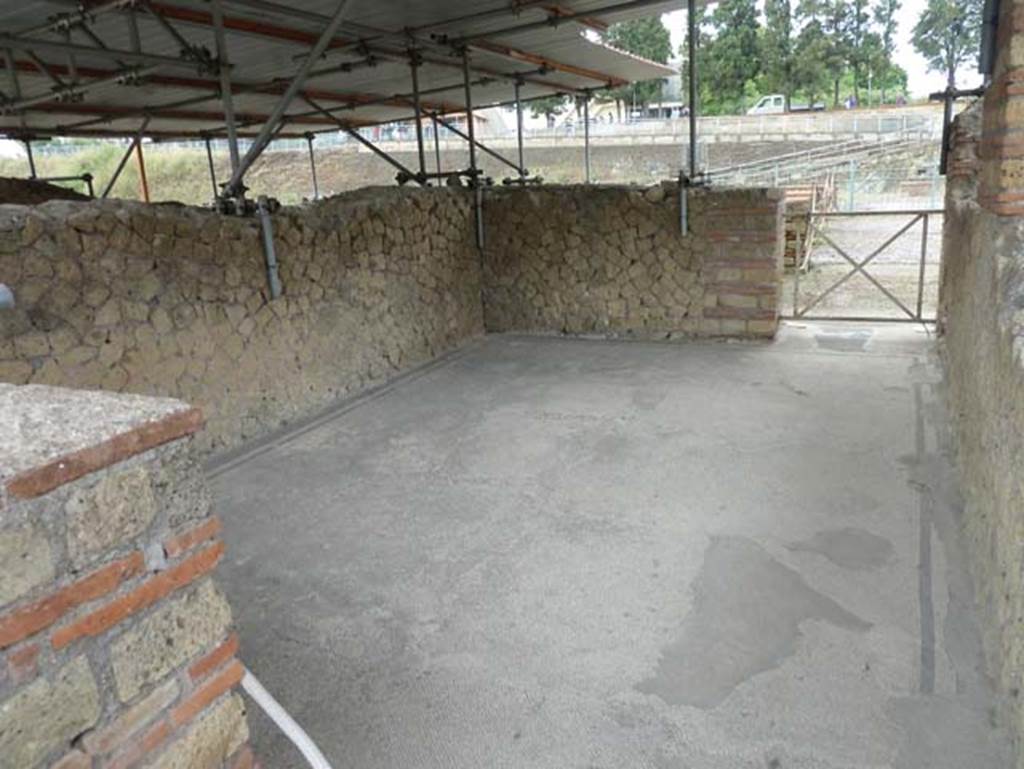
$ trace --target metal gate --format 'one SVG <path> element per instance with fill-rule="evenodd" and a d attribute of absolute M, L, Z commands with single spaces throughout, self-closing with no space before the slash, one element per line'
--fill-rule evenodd
<path fill-rule="evenodd" d="M 941 209 L 819 212 L 798 215 L 806 220 L 806 234 L 798 248 L 796 264 L 787 279 L 792 288 L 792 305 L 786 317 L 790 319 L 931 322 L 936 319 L 939 266 L 941 255 Z M 857 240 L 855 244 L 839 244 L 842 233 Z M 853 278 L 862 278 L 859 290 L 851 290 Z M 894 232 L 886 219 L 896 219 L 899 223 Z M 917 240 L 908 242 L 917 227 L 920 231 Z"/>

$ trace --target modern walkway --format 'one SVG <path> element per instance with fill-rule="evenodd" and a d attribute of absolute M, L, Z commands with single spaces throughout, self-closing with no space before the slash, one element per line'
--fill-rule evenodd
<path fill-rule="evenodd" d="M 337 769 L 493 769 L 497 767 L 743 769 L 1002 769 L 1010 765 L 1006 735 L 992 725 L 994 698 L 985 680 L 971 592 L 959 540 L 958 510 L 930 337 L 922 327 L 789 326 L 774 345 L 708 343 L 656 344 L 513 337 L 488 338 L 214 474 L 230 554 L 220 573 L 237 615 L 244 661 L 318 741 Z M 299 756 L 254 709 L 255 744 L 267 767 L 301 768 Z"/>

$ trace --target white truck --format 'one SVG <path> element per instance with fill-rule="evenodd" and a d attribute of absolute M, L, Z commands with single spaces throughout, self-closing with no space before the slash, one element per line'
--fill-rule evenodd
<path fill-rule="evenodd" d="M 782 94 L 771 94 L 762 97 L 754 106 L 747 110 L 747 115 L 781 114 L 786 112 L 785 103 L 785 96 Z M 811 105 L 791 103 L 789 112 L 794 112 L 817 111 L 824 110 L 824 105 L 819 103 Z"/>

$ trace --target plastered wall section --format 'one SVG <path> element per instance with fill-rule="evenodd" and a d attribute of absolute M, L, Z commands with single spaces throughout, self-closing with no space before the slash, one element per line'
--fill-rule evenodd
<path fill-rule="evenodd" d="M 982 151 L 980 105 L 956 118 L 947 189 L 940 313 L 949 405 L 955 431 L 957 459 L 965 503 L 964 519 L 977 595 L 984 610 L 985 647 L 991 670 L 1006 700 L 1004 717 L 1016 733 L 1017 767 L 1024 767 L 1024 693 L 1024 455 L 1024 216 L 979 205 L 978 168 Z"/>
<path fill-rule="evenodd" d="M 784 202 L 778 190 L 689 189 L 684 224 L 677 184 L 669 183 L 648 188 L 620 186 L 574 186 L 495 190 L 488 194 L 485 210 L 484 313 L 487 331 L 557 333 L 658 339 L 695 336 L 772 338 L 778 329 L 784 233 Z"/>
<path fill-rule="evenodd" d="M 272 218 L 284 295 L 271 300 L 257 220 L 223 216 L 198 208 L 110 201 L 84 203 L 56 201 L 37 206 L 0 206 L 0 280 L 14 290 L 17 309 L 0 312 L 0 382 L 35 383 L 175 397 L 204 408 L 209 428 L 197 439 L 205 452 L 236 446 L 449 350 L 482 332 L 479 255 L 474 245 L 470 196 L 459 190 L 379 188 L 344 195 L 301 209 L 284 209 Z"/>
<path fill-rule="evenodd" d="M 236 689 L 243 674 L 230 608 L 212 574 L 224 551 L 193 437 L 202 426 L 201 412 L 178 401 L 36 386 L 0 385 L 0 612 L 0 769 L 131 769 L 252 769 L 245 707 Z"/>

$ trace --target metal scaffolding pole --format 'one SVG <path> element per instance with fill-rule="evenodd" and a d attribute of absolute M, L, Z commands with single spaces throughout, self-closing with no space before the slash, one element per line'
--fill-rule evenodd
<path fill-rule="evenodd" d="M 418 155 L 419 171 L 422 176 L 426 173 L 426 163 L 423 131 L 422 116 L 418 71 L 421 63 L 418 53 L 412 52 L 410 56 L 410 64 L 412 84 L 413 102 L 415 113 L 415 123 Z"/>
<path fill-rule="evenodd" d="M 27 159 L 30 171 L 30 178 L 34 180 L 37 176 L 37 173 L 30 139 L 25 139 L 24 142 L 26 149 Z"/>
<path fill-rule="evenodd" d="M 134 152 L 136 145 L 140 143 L 144 132 L 150 121 L 150 117 L 146 117 L 131 142 L 118 164 L 112 177 L 109 181 L 100 197 L 106 199 L 116 183 L 128 160 Z"/>
<path fill-rule="evenodd" d="M 355 130 L 338 118 L 332 115 L 311 98 L 304 96 L 304 100 L 314 109 L 334 121 L 341 130 L 364 146 L 376 155 L 398 169 L 401 175 L 409 179 L 416 179 L 418 175 L 379 148 Z"/>
<path fill-rule="evenodd" d="M 433 126 L 436 167 L 436 171 L 439 176 L 442 172 L 441 155 L 439 132 L 439 126 L 436 117 L 432 116 Z"/>
<path fill-rule="evenodd" d="M 516 79 L 514 87 L 515 107 L 516 113 L 518 161 L 520 179 L 525 178 L 526 174 L 524 144 L 524 120 L 523 107 L 521 99 L 521 90 L 522 80 Z"/>
<path fill-rule="evenodd" d="M 439 115 L 432 113 L 431 116 L 435 121 L 453 133 L 467 141 L 472 143 L 483 152 L 514 169 L 520 172 L 520 167 L 494 150 L 488 147 L 478 140 L 475 140 Z"/>
<path fill-rule="evenodd" d="M 470 162 L 471 182 L 474 192 L 477 244 L 480 249 L 484 249 L 484 236 L 482 202 L 482 187 L 477 165 L 476 145 L 472 97 L 472 90 L 468 52 L 464 47 L 461 52 L 462 56 L 463 77 L 465 88 L 465 99 L 470 155 Z"/>
<path fill-rule="evenodd" d="M 140 188 L 141 196 L 144 202 L 150 203 L 150 196 L 144 158 L 141 139 L 140 141 L 135 142 L 135 149 L 140 180 Z"/>
<path fill-rule="evenodd" d="M 585 172 L 585 180 L 586 184 L 591 184 L 591 167 L 590 144 L 590 121 L 589 114 L 590 94 L 588 91 L 584 97 L 583 105 L 584 127 L 584 150 Z"/>
<path fill-rule="evenodd" d="M 329 23 L 305 58 L 272 112 L 230 178 L 225 188 L 225 195 L 232 196 L 240 193 L 244 175 L 253 162 L 261 155 L 284 117 L 286 111 L 303 86 L 310 72 L 334 38 L 353 0 L 340 0 Z"/>
<path fill-rule="evenodd" d="M 319 200 L 319 191 L 315 159 L 315 155 L 313 146 L 314 134 L 308 132 L 305 137 L 307 141 L 310 162 L 314 196 L 314 200 Z"/>
<path fill-rule="evenodd" d="M 224 30 L 223 13 L 220 0 L 211 0 L 211 7 L 215 33 L 215 41 L 218 63 L 221 95 L 225 118 L 232 174 L 237 172 L 240 162 L 240 156 L 237 139 L 237 133 L 233 102 L 233 98 L 230 67 Z"/>
<path fill-rule="evenodd" d="M 208 136 L 204 138 L 208 164 L 214 199 L 218 198 L 220 192 L 218 187 L 212 152 L 210 139 Z"/>
<path fill-rule="evenodd" d="M 695 179 L 698 172 L 697 149 L 697 116 L 698 112 L 697 95 L 697 33 L 696 0 L 688 0 L 687 4 L 688 46 L 688 80 L 689 102 L 689 174 L 691 179 Z"/>

